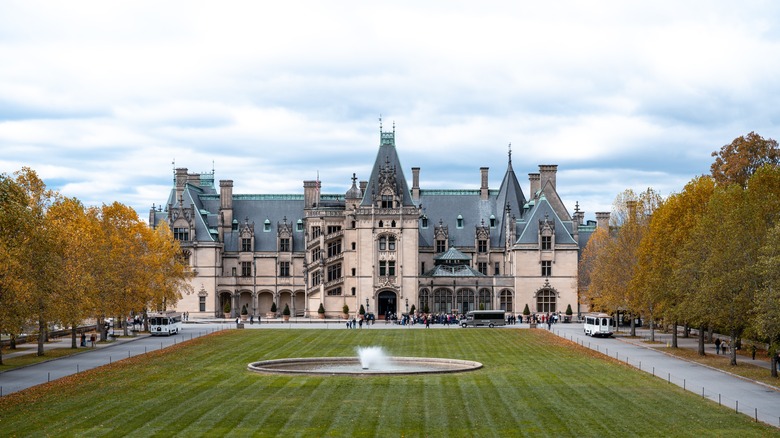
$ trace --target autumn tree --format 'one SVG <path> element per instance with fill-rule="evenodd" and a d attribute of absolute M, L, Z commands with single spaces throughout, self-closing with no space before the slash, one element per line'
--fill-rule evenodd
<path fill-rule="evenodd" d="M 761 280 L 761 287 L 757 293 L 755 304 L 755 315 L 754 322 L 757 333 L 765 338 L 769 345 L 771 375 L 777 378 L 777 354 L 780 349 L 780 221 L 768 232 L 766 241 L 760 250 L 758 270 Z"/>
<path fill-rule="evenodd" d="M 780 150 L 778 146 L 778 142 L 772 139 L 764 139 L 753 131 L 745 136 L 741 136 L 735 139 L 729 144 L 723 146 L 720 150 L 712 153 L 715 160 L 711 166 L 711 174 L 718 184 L 728 184 L 735 183 L 745 188 L 749 179 L 762 165 L 780 165 Z"/>
<path fill-rule="evenodd" d="M 652 319 L 657 315 L 671 322 L 676 327 L 679 321 L 690 323 L 692 316 L 683 304 L 689 289 L 688 284 L 676 280 L 676 272 L 685 268 L 680 263 L 680 252 L 690 237 L 691 231 L 698 222 L 714 189 L 714 180 L 709 177 L 703 176 L 694 179 L 687 184 L 681 193 L 674 194 L 667 198 L 661 206 L 654 211 L 646 234 L 642 239 L 639 250 L 637 271 L 632 281 L 633 287 L 638 290 L 641 303 Z M 672 347 L 677 348 L 677 332 L 675 328 L 672 337 Z M 704 354 L 702 335 L 699 353 Z M 651 323 L 651 340 L 654 340 L 654 331 Z"/>

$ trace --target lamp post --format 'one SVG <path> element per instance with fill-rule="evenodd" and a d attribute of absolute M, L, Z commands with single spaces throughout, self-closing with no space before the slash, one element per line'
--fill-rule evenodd
<path fill-rule="evenodd" d="M 407 315 L 409 312 L 409 307 L 408 298 L 406 298 L 405 300 L 406 310 Z"/>
<path fill-rule="evenodd" d="M 366 298 L 366 312 L 367 314 L 370 313 L 369 310 L 369 298 Z"/>

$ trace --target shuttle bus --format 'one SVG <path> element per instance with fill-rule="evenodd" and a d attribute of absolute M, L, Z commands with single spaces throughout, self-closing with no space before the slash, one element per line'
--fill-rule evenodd
<path fill-rule="evenodd" d="M 503 326 L 506 324 L 505 317 L 505 312 L 501 310 L 476 310 L 467 312 L 463 321 L 461 321 L 461 326 L 465 328 L 470 326 L 475 327 L 486 326 L 492 328 L 495 326 Z"/>
<path fill-rule="evenodd" d="M 596 337 L 609 337 L 613 335 L 611 327 L 611 318 L 608 314 L 602 313 L 593 313 L 584 315 L 585 320 L 584 327 L 584 333 L 589 336 Z"/>
<path fill-rule="evenodd" d="M 163 312 L 161 313 L 154 313 L 149 315 L 149 326 L 151 335 L 170 335 L 179 333 L 181 331 L 182 323 L 182 314 L 175 312 Z"/>

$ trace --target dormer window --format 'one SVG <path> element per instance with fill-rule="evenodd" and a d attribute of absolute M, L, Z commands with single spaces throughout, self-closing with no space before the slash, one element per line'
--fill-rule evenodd
<path fill-rule="evenodd" d="M 241 241 L 241 250 L 244 252 L 248 252 L 252 250 L 251 239 L 252 238 L 242 238 Z"/>
<path fill-rule="evenodd" d="M 303 225 L 303 221 L 300 219 L 299 219 L 296 224 L 296 231 L 298 232 L 302 232 L 304 228 Z"/>
<path fill-rule="evenodd" d="M 290 240 L 290 238 L 280 238 L 279 241 L 279 251 L 282 252 L 289 252 L 291 247 Z"/>
<path fill-rule="evenodd" d="M 489 220 L 490 228 L 495 228 L 496 226 L 496 219 L 494 215 L 491 215 Z"/>
<path fill-rule="evenodd" d="M 266 219 L 264 222 L 264 232 L 270 232 L 271 230 L 271 223 L 269 219 Z"/>
<path fill-rule="evenodd" d="M 181 227 L 176 227 L 178 228 L 174 228 L 174 237 L 176 240 L 183 241 L 189 241 L 189 228 Z"/>
<path fill-rule="evenodd" d="M 231 230 L 234 231 L 238 231 L 238 222 L 235 218 L 232 222 L 231 226 Z"/>
<path fill-rule="evenodd" d="M 544 250 L 551 250 L 552 248 L 552 236 L 548 235 L 545 235 L 541 236 L 541 249 Z"/>
<path fill-rule="evenodd" d="M 487 253 L 488 251 L 488 249 L 487 240 L 481 239 L 479 240 L 478 241 L 478 252 L 481 253 Z"/>
<path fill-rule="evenodd" d="M 458 215 L 457 220 L 457 228 L 459 229 L 463 228 L 463 219 L 462 215 Z"/>
<path fill-rule="evenodd" d="M 424 216 L 421 219 L 421 228 L 426 229 L 428 228 L 428 218 Z"/>
<path fill-rule="evenodd" d="M 381 208 L 393 208 L 393 196 L 391 195 L 382 195 L 381 198 Z"/>

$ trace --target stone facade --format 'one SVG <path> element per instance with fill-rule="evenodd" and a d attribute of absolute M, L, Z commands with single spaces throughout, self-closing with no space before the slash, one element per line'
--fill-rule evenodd
<path fill-rule="evenodd" d="M 420 168 L 413 167 L 411 189 L 400 166 L 394 132 L 381 132 L 379 150 L 369 179 L 359 182 L 353 173 L 351 187 L 343 194 L 321 194 L 319 181 L 303 181 L 303 195 L 234 195 L 232 180 L 221 180 L 216 190 L 213 173 L 192 174 L 186 169 L 176 169 L 175 183 L 166 205 L 150 209 L 150 226 L 170 226 L 195 274 L 192 282 L 194 293 L 183 297 L 176 310 L 189 312 L 191 318 L 210 318 L 227 316 L 234 318 L 243 312 L 264 318 L 270 315 L 274 303 L 277 316 L 288 306 L 292 315 L 314 317 L 322 303 L 329 318 L 342 316 L 345 303 L 355 316 L 361 306 L 381 320 L 385 315 L 406 313 L 413 307 L 433 313 L 460 313 L 481 308 L 521 313 L 526 304 L 535 313 L 564 312 L 569 305 L 578 313 L 577 276 L 579 254 L 597 225 L 596 220 L 583 223 L 584 215 L 577 207 L 571 216 L 561 201 L 556 190 L 557 165 L 540 165 L 537 172 L 529 173 L 529 197 L 525 197 L 513 169 L 510 150 L 507 168 L 499 189 L 488 188 L 488 167 L 480 168 L 479 190 L 424 190 L 419 185 Z M 608 213 L 596 213 L 602 224 Z"/>

